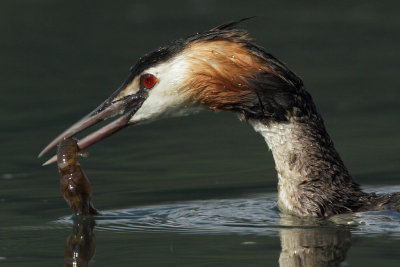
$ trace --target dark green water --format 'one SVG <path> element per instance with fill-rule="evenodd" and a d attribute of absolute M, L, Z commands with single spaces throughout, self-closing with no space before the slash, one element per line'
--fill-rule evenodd
<path fill-rule="evenodd" d="M 59 191 L 59 178 L 55 165 L 42 167 L 37 155 L 48 142 L 63 130 L 95 107 L 120 85 L 130 67 L 139 56 L 176 38 L 213 27 L 226 21 L 253 15 L 259 16 L 243 25 L 259 43 L 301 76 L 312 95 L 341 156 L 357 181 L 372 191 L 400 191 L 399 91 L 400 32 L 399 5 L 395 0 L 370 3 L 339 1 L 330 4 L 257 1 L 176 1 L 172 4 L 165 1 L 62 2 L 63 1 L 1 1 L 0 9 L 1 152 L 0 161 L 0 266 L 63 266 L 66 240 L 74 229 L 69 210 Z M 96 249 L 91 266 L 123 266 L 142 265 L 165 266 L 277 266 L 279 258 L 307 247 L 314 260 L 324 257 L 351 266 L 394 266 L 400 264 L 400 215 L 395 213 L 368 213 L 338 219 L 339 223 L 306 221 L 279 214 L 275 207 L 276 176 L 272 158 L 263 140 L 248 125 L 239 122 L 233 114 L 204 112 L 196 116 L 168 119 L 127 129 L 89 149 L 91 156 L 80 161 L 92 183 L 95 206 L 108 215 L 97 221 L 94 230 Z"/>

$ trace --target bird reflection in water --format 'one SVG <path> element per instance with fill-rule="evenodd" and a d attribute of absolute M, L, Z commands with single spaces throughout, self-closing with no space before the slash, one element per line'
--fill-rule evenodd
<path fill-rule="evenodd" d="M 346 255 L 351 246 L 351 233 L 349 228 L 337 225 L 331 222 L 325 221 L 321 221 L 321 225 L 311 226 L 294 226 L 302 223 L 302 219 L 292 216 L 285 216 L 281 220 L 280 236 L 281 246 L 281 251 L 278 264 L 282 267 L 296 267 L 305 266 L 309 267 L 326 266 L 340 266 L 346 258 Z"/>
<path fill-rule="evenodd" d="M 83 267 L 88 266 L 89 262 L 92 258 L 95 253 L 96 248 L 96 244 L 94 232 L 95 221 L 93 217 L 74 216 L 73 221 L 72 233 L 68 237 L 66 241 L 65 254 L 65 266 Z"/>
<path fill-rule="evenodd" d="M 351 246 L 351 229 L 345 226 L 341 226 L 334 223 L 322 220 L 312 223 L 308 220 L 284 214 L 280 220 L 279 232 L 281 245 L 281 250 L 279 258 L 279 266 L 284 267 L 298 267 L 339 266 L 345 261 L 347 253 Z M 95 218 L 91 216 L 74 216 L 73 221 L 72 232 L 68 237 L 66 241 L 65 256 L 65 266 L 88 266 L 95 253 L 96 247 L 96 240 L 94 232 L 95 222 Z M 225 234 L 233 234 L 229 232 Z"/>

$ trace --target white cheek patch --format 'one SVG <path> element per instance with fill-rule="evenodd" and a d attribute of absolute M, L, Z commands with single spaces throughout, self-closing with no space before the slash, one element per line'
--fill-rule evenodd
<path fill-rule="evenodd" d="M 187 91 L 183 87 L 185 86 L 189 71 L 188 72 L 189 66 L 184 56 L 180 56 L 171 60 L 149 69 L 144 72 L 153 74 L 158 78 L 159 82 L 150 90 L 147 98 L 139 109 L 130 120 L 131 123 L 139 121 L 156 119 L 161 117 L 180 116 L 189 114 L 200 110 L 195 106 L 194 106 Z"/>

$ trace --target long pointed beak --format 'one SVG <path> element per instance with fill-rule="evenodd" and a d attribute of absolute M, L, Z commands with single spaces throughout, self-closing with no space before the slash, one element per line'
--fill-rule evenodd
<path fill-rule="evenodd" d="M 42 156 L 51 149 L 56 146 L 59 142 L 65 138 L 71 137 L 88 128 L 102 121 L 120 114 L 122 116 L 80 140 L 77 144 L 81 150 L 87 148 L 105 138 L 133 123 L 129 123 L 130 119 L 141 106 L 146 98 L 146 92 L 139 92 L 133 95 L 127 96 L 117 100 L 113 100 L 118 91 L 105 101 L 98 107 L 80 120 L 67 129 L 47 145 L 40 153 L 38 157 Z M 53 157 L 42 165 L 47 165 L 56 161 L 56 156 Z"/>

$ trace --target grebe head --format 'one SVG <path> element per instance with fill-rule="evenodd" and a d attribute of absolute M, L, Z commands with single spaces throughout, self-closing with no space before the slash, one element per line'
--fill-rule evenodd
<path fill-rule="evenodd" d="M 308 112 L 314 109 L 307 100 L 309 96 L 305 91 L 301 80 L 283 64 L 258 46 L 253 44 L 246 31 L 240 30 L 234 28 L 240 21 L 221 25 L 206 32 L 173 41 L 172 43 L 142 57 L 137 62 L 130 70 L 129 75 L 121 87 L 97 108 L 69 128 L 56 138 L 40 153 L 39 158 L 64 138 L 72 136 L 89 127 L 103 120 L 119 115 L 120 117 L 104 127 L 82 139 L 79 143 L 79 147 L 83 149 L 127 126 L 168 116 L 176 116 L 189 114 L 203 108 L 214 110 L 230 110 L 236 112 L 242 119 L 262 121 L 265 123 L 277 121 L 286 121 L 291 116 L 295 116 L 300 112 Z"/>

